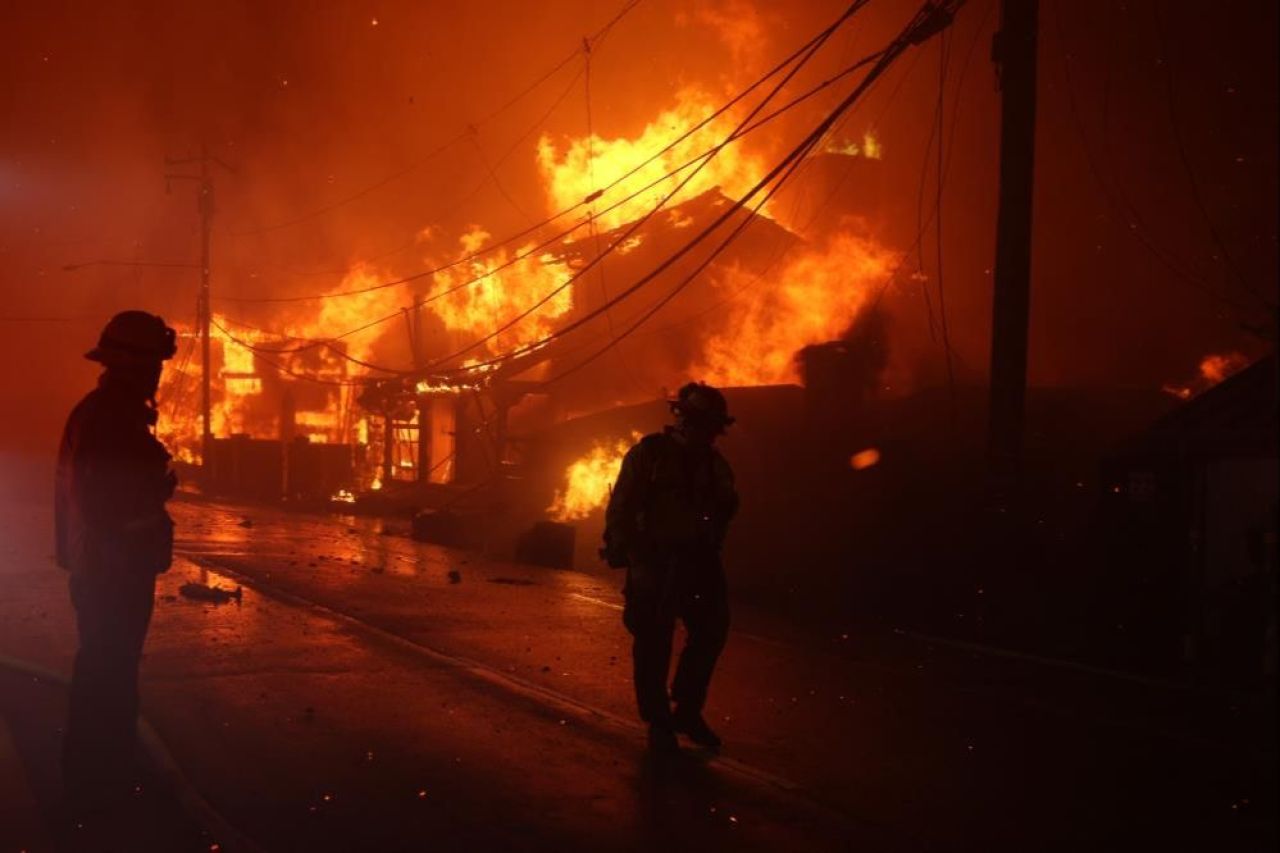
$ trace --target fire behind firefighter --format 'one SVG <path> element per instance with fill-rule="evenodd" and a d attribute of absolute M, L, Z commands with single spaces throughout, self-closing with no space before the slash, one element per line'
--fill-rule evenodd
<path fill-rule="evenodd" d="M 626 453 L 607 508 L 603 555 L 610 566 L 627 569 L 623 623 L 633 636 L 633 678 L 640 717 L 649 724 L 649 747 L 662 753 L 677 750 L 676 732 L 699 745 L 717 750 L 721 741 L 701 716 L 711 676 L 728 635 L 729 615 L 726 584 L 720 554 L 728 525 L 737 510 L 738 499 L 729 465 L 713 444 L 734 419 L 729 416 L 724 396 L 717 389 L 697 382 L 683 386 L 670 406 L 677 423 L 642 439 Z M 675 619 L 682 619 L 688 633 L 668 696 L 667 686 Z"/>
<path fill-rule="evenodd" d="M 153 607 L 156 575 L 170 567 L 174 526 L 164 507 L 176 485 L 166 450 L 151 432 L 156 420 L 155 397 L 163 362 L 175 354 L 175 333 L 160 317 L 140 311 L 125 311 L 112 318 L 103 330 L 98 345 L 85 356 L 105 366 L 96 388 L 84 397 L 69 416 L 59 449 L 55 495 L 56 554 L 58 565 L 67 570 L 79 637 L 64 744 L 63 769 L 69 802 L 80 807 L 107 806 L 128 789 L 133 771 L 138 703 L 138 668 Z"/>

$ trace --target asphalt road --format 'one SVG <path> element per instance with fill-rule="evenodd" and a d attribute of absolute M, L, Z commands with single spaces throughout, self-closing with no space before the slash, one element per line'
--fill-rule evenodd
<path fill-rule="evenodd" d="M 605 571 L 567 572 L 518 565 L 384 535 L 378 521 L 306 516 L 256 508 L 178 502 L 180 561 L 163 577 L 144 667 L 144 710 L 197 790 L 232 824 L 267 850 L 718 850 L 1269 849 L 1275 839 L 1274 782 L 1244 706 L 1157 687 L 936 646 L 901 635 L 859 633 L 854 626 L 792 625 L 740 606 L 706 714 L 727 742 L 719 758 L 688 747 L 678 759 L 649 757 L 631 704 L 628 638 L 620 625 L 618 577 Z M 7 548 L 0 558 L 0 652 L 66 670 L 74 644 L 62 575 L 48 563 L 48 512 L 44 505 L 9 502 L 4 514 Z M 178 588 L 190 580 L 243 589 L 241 601 L 217 604 L 185 598 Z"/>

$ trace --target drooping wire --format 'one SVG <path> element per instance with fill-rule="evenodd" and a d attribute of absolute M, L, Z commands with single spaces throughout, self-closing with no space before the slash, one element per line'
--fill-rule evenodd
<path fill-rule="evenodd" d="M 670 173 L 677 174 L 684 169 L 701 162 L 728 143 L 762 126 L 863 66 L 879 59 L 882 54 L 876 53 L 865 57 L 769 114 L 732 133 L 711 149 L 698 155 Z M 568 232 L 561 232 L 531 250 L 477 276 L 417 300 L 410 306 L 412 310 L 478 282 L 545 248 L 564 237 Z M 260 352 L 271 354 L 288 354 L 330 344 L 401 316 L 401 312 L 397 311 L 326 339 L 307 341 L 297 346 L 286 348 L 268 348 L 246 343 Z M 281 340 L 298 340 L 295 336 L 263 329 L 248 323 L 224 317 L 225 321 L 271 335 Z M 665 175 L 605 209 L 610 210 L 642 194 L 666 179 Z M 569 285 L 588 270 L 584 268 L 564 284 Z M 614 245 L 625 242 L 630 232 L 617 240 Z M 665 204 L 665 199 L 649 215 Z M 576 226 L 571 231 L 585 224 L 585 220 Z M 390 372 L 390 368 L 380 368 Z M 554 292 L 547 299 L 554 297 Z"/>
<path fill-rule="evenodd" d="M 943 181 L 949 173 L 955 148 L 954 142 L 958 128 L 958 120 L 964 101 L 960 94 L 977 47 L 1000 0 L 989 0 L 968 47 L 955 85 L 957 94 L 948 131 Z M 914 238 L 885 277 L 872 301 L 872 307 L 878 304 L 909 258 L 917 256 L 927 229 L 932 223 L 932 213 L 921 221 L 918 214 L 917 232 Z M 808 233 L 814 222 L 833 201 L 853 173 L 854 160 L 850 159 L 824 197 L 815 207 L 798 233 Z M 781 250 L 739 290 L 753 288 L 800 243 L 792 242 Z M 918 64 L 923 52 L 915 52 L 886 98 L 888 102 L 893 103 L 905 80 L 909 78 Z M 931 337 L 934 333 L 931 305 L 927 289 L 921 288 L 928 306 Z M 728 303 L 728 297 L 714 303 L 702 313 L 708 313 Z M 834 127 L 837 134 L 852 115 L 852 110 Z M 884 116 L 883 107 L 869 125 L 874 128 Z M 868 97 L 884 80 L 875 80 L 866 92 Z M 918 213 L 923 207 L 923 190 L 920 191 Z M 925 179 L 922 173 L 921 187 Z"/>
<path fill-rule="evenodd" d="M 158 409 L 163 407 L 165 403 L 169 403 L 168 419 L 173 419 L 185 399 L 187 393 L 188 379 L 187 369 L 196 348 L 197 335 L 190 335 L 187 340 L 186 351 L 177 367 L 177 378 L 168 390 L 167 399 L 158 401 Z M 193 319 L 191 328 L 195 327 L 196 323 Z"/>
<path fill-rule="evenodd" d="M 583 72 L 580 68 L 550 104 L 548 108 L 516 137 L 495 160 L 482 163 L 489 172 L 469 190 L 452 203 L 452 207 L 459 209 L 469 204 L 491 181 L 497 185 L 496 171 L 514 154 L 525 140 L 548 121 L 575 89 Z M 303 301 L 364 293 L 403 282 L 385 282 L 368 287 L 352 290 L 285 298 L 273 301 Z M 383 252 L 362 258 L 363 263 L 373 263 L 399 254 L 419 245 L 420 237 L 417 233 L 411 239 Z M 350 266 L 343 268 L 300 270 L 273 270 L 284 274 L 297 277 L 320 276 L 344 276 L 351 272 Z M 217 296 L 218 301 L 248 302 L 272 300 L 224 296 Z M 477 252 L 477 257 L 511 241 L 507 240 L 484 247 Z M 479 137 L 473 134 L 473 141 L 479 146 Z M 520 236 L 526 235 L 532 229 L 525 229 Z"/>
<path fill-rule="evenodd" d="M 283 374 L 296 379 L 327 385 L 342 387 L 365 387 L 373 381 L 368 379 L 343 380 L 331 379 L 310 374 L 299 373 L 272 359 L 261 349 L 238 338 L 216 319 L 211 318 L 210 324 L 234 343 L 253 352 L 255 356 L 255 361 L 261 361 Z"/>
<path fill-rule="evenodd" d="M 708 159 L 728 144 L 801 103 L 828 86 L 848 75 L 858 68 L 880 58 L 880 54 L 871 54 L 769 114 L 752 122 L 750 116 L 723 140 L 711 149 L 691 159 L 674 172 L 695 164 L 700 168 Z M 326 339 L 309 341 L 294 347 L 282 348 L 263 347 L 247 342 L 238 342 L 260 353 L 278 355 L 299 352 L 321 346 L 328 347 L 345 358 L 346 354 L 331 345 L 337 341 L 401 316 L 398 311 Z M 410 306 L 412 310 L 490 276 L 513 264 L 519 259 L 539 251 L 562 237 L 561 233 L 528 252 L 478 276 L 417 300 Z M 497 336 L 525 317 L 531 314 L 565 288 L 586 274 L 599 256 L 592 263 L 579 270 L 558 288 L 528 310 L 519 315 L 494 333 L 454 355 L 458 355 Z M 655 213 L 665 205 L 695 175 L 695 171 L 673 191 L 604 250 L 605 255 L 624 242 Z M 270 334 L 281 339 L 296 339 L 289 335 L 267 331 L 246 323 L 225 318 L 230 322 Z M 661 178 L 615 204 L 609 210 L 644 192 L 661 181 Z M 788 80 L 784 80 L 765 101 L 769 100 Z M 396 369 L 379 366 L 379 370 L 391 373 Z M 759 105 L 753 113 L 759 111 Z"/>
<path fill-rule="evenodd" d="M 491 333 L 473 342 L 462 349 L 416 371 L 405 372 L 383 367 L 377 368 L 390 373 L 398 372 L 411 373 L 432 371 L 495 338 L 535 311 L 578 278 L 582 277 L 604 256 L 626 240 L 673 197 L 697 174 L 696 170 L 646 214 L 623 232 L 608 248 L 544 298 Z M 772 90 L 699 164 L 699 169 L 722 148 L 741 135 L 749 128 L 759 126 L 768 118 L 757 120 L 757 116 L 845 21 L 865 5 L 865 0 L 852 4 L 840 18 L 810 42 L 801 59 Z M 688 252 L 722 224 L 734 210 L 739 209 L 749 201 L 749 197 L 732 207 L 714 223 L 634 285 L 606 302 L 602 307 L 569 324 L 544 340 L 550 340 L 567 334 L 617 304 L 642 287 Z M 470 364 L 456 370 L 468 371 L 482 369 L 530 350 L 527 345 L 495 358 Z M 335 340 L 401 315 L 397 312 L 325 341 L 313 342 L 310 346 L 330 344 Z M 832 80 L 843 78 L 854 69 L 874 59 L 883 64 L 885 54 L 879 53 L 837 74 Z M 827 81 L 789 103 L 784 109 L 792 107 L 829 85 L 831 81 Z M 254 351 L 276 354 L 300 350 L 273 350 L 257 347 Z M 438 298 L 438 293 L 428 298 Z"/>
<path fill-rule="evenodd" d="M 1169 121 L 1175 147 L 1188 182 L 1192 201 L 1204 221 L 1211 239 L 1223 258 L 1229 277 L 1234 277 L 1238 285 L 1270 309 L 1274 309 L 1276 305 L 1252 285 L 1236 263 L 1204 200 L 1200 183 L 1185 146 L 1178 115 L 1176 84 L 1172 49 L 1159 3 L 1154 3 L 1152 7 L 1155 20 L 1155 27 L 1165 59 L 1163 63 Z"/>
<path fill-rule="evenodd" d="M 1157 244 L 1146 231 L 1143 219 L 1132 203 L 1112 187 L 1085 130 L 1078 102 L 1063 23 L 1057 4 L 1052 2 L 1050 6 L 1065 80 L 1068 108 L 1073 128 L 1079 140 L 1087 167 L 1104 200 L 1128 226 L 1127 231 L 1145 249 L 1180 281 L 1205 295 L 1242 314 L 1253 313 L 1246 305 L 1228 294 L 1220 292 L 1168 251 Z"/>
<path fill-rule="evenodd" d="M 596 184 L 595 171 L 595 140 L 592 110 L 591 75 L 592 61 L 592 44 L 585 38 L 583 43 L 584 59 L 584 101 L 586 124 L 587 154 L 589 183 L 593 188 Z M 640 391 L 644 388 L 631 365 L 619 349 L 616 353 L 618 362 L 632 385 Z M 590 236 L 597 255 L 601 253 L 600 238 L 594 209 L 589 207 L 588 213 Z M 604 264 L 603 260 L 598 266 L 598 279 L 602 300 L 608 301 L 609 295 Z M 604 314 L 611 336 L 614 330 L 612 311 L 606 310 Z"/>
<path fill-rule="evenodd" d="M 829 132 L 833 124 L 866 90 L 913 41 L 910 37 L 927 24 L 932 16 L 940 13 L 948 15 L 964 4 L 961 0 L 938 8 L 927 4 L 899 38 L 887 49 L 876 55 L 876 64 L 855 90 L 786 158 L 778 164 L 747 193 L 688 243 L 641 279 L 597 309 L 536 341 L 525 344 L 497 357 L 464 365 L 437 373 L 485 371 L 499 364 L 540 349 L 555 340 L 566 336 L 629 296 L 651 281 L 747 205 L 765 187 L 774 182 L 783 170 L 790 176 L 806 154 Z M 610 348 L 637 328 L 679 292 L 705 267 L 704 263 L 630 327 L 606 346 Z M 748 216 L 719 247 L 721 251 L 755 218 Z M 420 373 L 437 369 L 450 356 L 415 373 Z M 757 211 L 767 200 L 775 188 L 757 206 Z"/>
<path fill-rule="evenodd" d="M 447 263 L 406 276 L 355 289 L 282 297 L 244 297 L 228 295 L 215 296 L 216 301 L 242 303 L 278 303 L 308 301 L 358 295 L 418 280 L 476 260 L 505 246 L 527 238 L 538 230 L 579 209 L 590 205 L 610 190 L 634 176 L 727 112 L 787 67 L 822 37 L 820 33 L 782 60 L 766 73 L 666 145 L 588 196 L 528 227 Z M 842 79 L 877 57 L 873 54 L 853 64 L 752 124 L 740 130 L 735 139 L 754 131 Z M 716 150 L 719 146 L 690 159 L 624 198 L 597 212 L 597 216 L 615 209 L 693 166 Z M 584 220 L 561 232 L 533 251 L 567 236 L 588 223 Z M 513 259 L 512 263 L 529 256 L 530 252 Z M 855 6 L 862 7 L 868 0 L 860 0 Z"/>
<path fill-rule="evenodd" d="M 625 330 L 587 358 L 547 380 L 543 385 L 548 385 L 576 372 L 601 356 L 653 316 L 685 288 L 732 242 L 753 222 L 757 221 L 758 212 L 775 192 L 793 175 L 804 159 L 826 136 L 837 121 L 865 92 L 913 41 L 912 36 L 940 9 L 945 13 L 953 14 L 953 10 L 963 4 L 962 0 L 951 4 L 940 4 L 937 8 L 928 2 L 897 39 L 881 55 L 881 59 L 858 86 L 780 163 L 741 199 L 707 228 L 715 229 L 735 213 L 743 210 L 750 199 L 767 185 L 772 185 L 755 207 L 697 267 Z"/>
<path fill-rule="evenodd" d="M 232 236 L 248 236 L 272 232 L 297 225 L 333 211 L 359 199 L 413 172 L 432 159 L 470 136 L 473 128 L 489 123 L 518 103 L 558 73 L 578 56 L 577 47 L 532 82 L 491 112 L 469 127 L 464 128 L 407 166 L 332 203 L 280 222 L 251 228 L 230 230 L 226 233 Z M 600 40 L 639 4 L 640 0 L 628 0 L 614 17 L 599 29 L 592 38 Z"/>
<path fill-rule="evenodd" d="M 438 360 L 432 367 L 445 364 L 456 359 L 496 338 L 535 312 L 578 279 L 583 276 L 605 256 L 627 241 L 688 184 L 706 164 L 738 135 L 815 55 L 830 37 L 851 17 L 864 6 L 867 0 L 855 0 L 835 22 L 822 31 L 802 57 L 721 143 L 685 178 L 653 208 L 627 227 L 606 249 L 545 296 L 489 334 Z M 730 206 L 728 211 L 636 283 L 605 303 L 600 308 L 569 324 L 560 331 L 568 331 L 608 309 L 638 290 L 693 249 L 725 221 L 731 213 L 749 202 L 749 197 Z M 759 192 L 761 185 L 757 184 L 754 194 Z"/>
<path fill-rule="evenodd" d="M 943 131 L 945 96 L 948 68 L 950 60 L 949 33 L 944 30 L 939 36 L 939 71 L 937 105 L 937 117 L 938 133 L 936 153 L 935 233 L 936 247 L 937 285 L 940 324 L 951 407 L 951 415 L 953 428 L 958 416 L 953 354 L 950 340 L 945 298 L 943 259 L 943 243 L 944 137 Z"/>

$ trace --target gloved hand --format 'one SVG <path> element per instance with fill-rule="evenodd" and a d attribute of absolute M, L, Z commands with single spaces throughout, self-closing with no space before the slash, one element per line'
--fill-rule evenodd
<path fill-rule="evenodd" d="M 627 568 L 630 563 L 628 556 L 625 550 L 607 545 L 599 549 L 598 554 L 606 563 L 609 567 L 617 569 Z"/>
<path fill-rule="evenodd" d="M 627 537 L 617 535 L 618 531 L 606 528 L 603 535 L 603 547 L 599 549 L 598 553 L 608 566 L 616 569 L 627 568 L 631 563 L 629 551 L 622 540 Z"/>

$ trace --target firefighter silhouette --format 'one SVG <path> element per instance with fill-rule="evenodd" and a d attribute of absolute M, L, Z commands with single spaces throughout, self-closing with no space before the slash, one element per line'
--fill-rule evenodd
<path fill-rule="evenodd" d="M 175 333 L 160 317 L 140 311 L 125 311 L 112 318 L 102 332 L 98 345 L 85 356 L 105 366 L 97 385 L 72 411 L 65 426 L 58 457 L 55 496 L 56 554 L 58 564 L 67 571 L 79 638 L 72 679 L 69 716 L 64 740 L 63 769 L 68 798 L 74 804 L 99 806 L 128 791 L 132 779 L 138 705 L 138 666 L 153 607 L 156 575 L 170 567 L 174 526 L 164 507 L 176 484 L 166 450 L 151 432 L 156 420 L 155 397 L 163 362 L 175 354 Z"/>
<path fill-rule="evenodd" d="M 649 747 L 665 753 L 677 749 L 677 732 L 699 745 L 717 750 L 721 741 L 704 720 L 702 713 L 714 667 L 727 639 L 729 623 L 727 589 L 720 556 L 725 534 L 739 504 L 731 468 L 713 444 L 734 420 L 729 414 L 724 396 L 716 389 L 699 382 L 685 385 L 670 404 L 677 423 L 640 440 L 625 456 L 607 508 L 603 556 L 612 567 L 627 568 L 623 622 L 633 637 L 633 676 L 639 715 L 649 726 Z M 676 619 L 683 621 L 687 634 L 668 697 L 667 682 Z"/>

